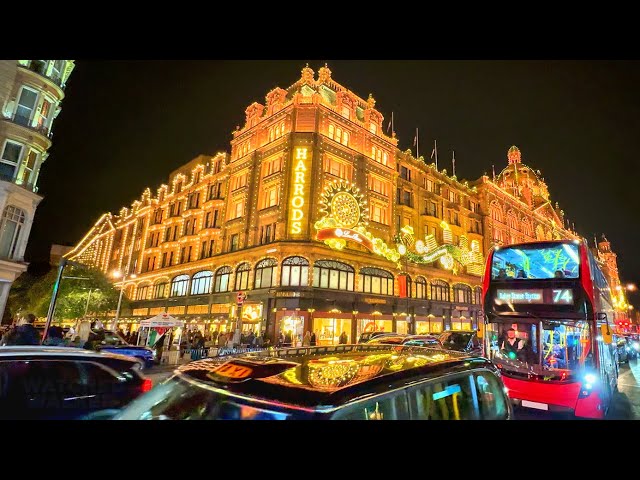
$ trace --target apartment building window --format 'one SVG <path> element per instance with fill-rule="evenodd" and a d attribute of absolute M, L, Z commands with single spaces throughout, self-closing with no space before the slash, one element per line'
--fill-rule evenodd
<path fill-rule="evenodd" d="M 351 166 L 346 163 L 340 161 L 330 156 L 325 156 L 325 172 L 329 173 L 334 176 L 347 180 L 351 181 Z"/>
<path fill-rule="evenodd" d="M 177 236 L 179 224 L 175 224 L 173 228 L 172 235 L 172 241 L 174 241 L 178 238 Z"/>
<path fill-rule="evenodd" d="M 231 190 L 234 191 L 244 187 L 247 185 L 247 173 L 242 173 L 244 174 L 237 175 L 231 178 Z"/>
<path fill-rule="evenodd" d="M 191 234 L 191 229 L 192 219 L 185 220 L 183 232 L 183 236 L 186 236 Z M 195 220 L 193 220 L 194 222 L 195 224 Z"/>
<path fill-rule="evenodd" d="M 14 121 L 22 125 L 29 126 L 31 122 L 32 115 L 35 108 L 38 96 L 38 92 L 27 87 L 22 86 L 14 117 Z"/>
<path fill-rule="evenodd" d="M 243 216 L 244 210 L 244 200 L 235 200 L 232 205 L 232 209 L 231 207 L 230 212 L 229 218 L 230 220 L 238 218 Z"/>
<path fill-rule="evenodd" d="M 375 201 L 371 201 L 371 220 L 378 223 L 386 225 L 390 224 L 389 223 L 389 214 L 387 206 L 379 202 Z"/>
<path fill-rule="evenodd" d="M 424 186 L 425 187 L 427 191 L 432 192 L 434 191 L 434 184 L 432 180 L 430 179 L 425 179 Z"/>
<path fill-rule="evenodd" d="M 268 160 L 264 163 L 263 168 L 263 178 L 267 177 L 273 174 L 280 172 L 282 169 L 282 156 L 274 159 Z"/>
<path fill-rule="evenodd" d="M 376 147 L 377 146 L 372 146 L 372 158 L 377 162 L 382 164 L 386 166 L 388 165 L 388 153 L 380 148 Z"/>
<path fill-rule="evenodd" d="M 459 226 L 460 225 L 459 220 L 459 216 L 458 212 L 454 211 L 450 211 L 451 217 L 451 224 Z"/>
<path fill-rule="evenodd" d="M 167 266 L 167 252 L 163 252 L 162 257 L 161 264 L 161 268 L 163 268 Z"/>
<path fill-rule="evenodd" d="M 389 194 L 389 183 L 373 175 L 369 176 L 369 189 L 388 198 Z"/>
<path fill-rule="evenodd" d="M 456 192 L 450 189 L 449 190 L 449 201 L 453 203 L 457 203 L 458 201 L 458 196 Z"/>
<path fill-rule="evenodd" d="M 152 298 L 155 299 L 165 298 L 166 297 L 169 290 L 168 285 L 169 287 L 169 282 L 163 282 L 154 285 L 152 291 Z"/>
<path fill-rule="evenodd" d="M 205 213 L 205 215 L 203 223 L 203 229 L 205 229 L 211 227 L 212 224 L 211 223 L 212 211 L 210 210 Z"/>
<path fill-rule="evenodd" d="M 281 137 L 285 132 L 285 125 L 284 121 L 281 122 L 275 125 L 273 125 L 269 128 L 268 133 L 269 142 Z"/>
<path fill-rule="evenodd" d="M 171 251 L 169 254 L 168 265 L 166 266 L 169 266 L 173 265 L 174 253 L 174 251 Z"/>
<path fill-rule="evenodd" d="M 345 118 L 349 119 L 351 110 L 350 109 L 348 106 L 342 106 L 341 111 L 341 115 Z"/>
<path fill-rule="evenodd" d="M 235 286 L 234 291 L 240 291 L 248 289 L 248 284 L 250 269 L 251 269 L 249 263 L 244 262 L 237 267 L 235 275 Z"/>
<path fill-rule="evenodd" d="M 170 241 L 171 237 L 171 233 L 172 227 L 170 226 L 168 227 L 166 227 L 165 231 L 164 240 L 162 241 L 166 242 Z"/>
<path fill-rule="evenodd" d="M 386 295 L 394 295 L 394 279 L 391 273 L 381 269 L 370 267 L 360 268 L 358 287 L 358 291 L 368 293 Z"/>
<path fill-rule="evenodd" d="M 230 238 L 229 249 L 232 252 L 238 250 L 239 246 L 239 234 L 232 234 Z"/>
<path fill-rule="evenodd" d="M 187 295 L 189 280 L 189 275 L 178 275 L 172 280 L 171 285 L 170 297 L 181 296 L 185 296 Z"/>
<path fill-rule="evenodd" d="M 469 203 L 469 207 L 472 212 L 477 213 L 478 211 L 478 205 L 476 202 L 470 201 Z"/>
<path fill-rule="evenodd" d="M 207 241 L 203 241 L 201 247 L 200 255 L 200 259 L 213 257 L 214 252 L 215 240 L 211 240 Z"/>
<path fill-rule="evenodd" d="M 421 299 L 425 299 L 427 298 L 426 289 L 426 281 L 424 277 L 418 276 L 415 280 L 415 298 Z"/>
<path fill-rule="evenodd" d="M 261 226 L 260 231 L 260 244 L 266 244 L 275 241 L 276 223 Z"/>
<path fill-rule="evenodd" d="M 370 123 L 369 126 L 369 130 L 373 135 L 377 134 L 377 125 L 373 123 Z"/>
<path fill-rule="evenodd" d="M 269 208 L 278 204 L 278 194 L 279 186 L 274 185 L 266 189 L 261 192 L 260 205 L 259 209 Z"/>
<path fill-rule="evenodd" d="M 213 168 L 212 173 L 215 174 L 220 172 L 221 170 L 222 161 L 220 160 L 216 160 L 218 161 L 213 162 Z"/>
<path fill-rule="evenodd" d="M 0 258 L 6 258 L 10 259 L 14 258 L 21 231 L 23 228 L 25 220 L 25 212 L 17 207 L 10 205 L 5 207 L 0 225 Z"/>
<path fill-rule="evenodd" d="M 472 303 L 472 292 L 471 287 L 461 284 L 456 284 L 453 288 L 454 292 L 454 296 L 455 302 L 460 303 L 468 303 L 468 304 Z"/>
<path fill-rule="evenodd" d="M 219 210 L 217 209 L 216 208 L 213 212 L 213 227 L 215 228 L 219 228 L 219 222 L 218 224 L 219 214 Z"/>
<path fill-rule="evenodd" d="M 16 180 L 16 184 L 25 184 L 34 183 L 35 179 L 37 175 L 37 172 L 34 173 L 40 155 L 38 151 L 30 148 L 28 152 L 25 156 L 20 166 Z"/>
<path fill-rule="evenodd" d="M 148 296 L 149 290 L 149 285 L 144 285 L 146 286 L 139 286 L 137 289 L 135 299 L 138 300 L 146 300 Z"/>
<path fill-rule="evenodd" d="M 231 267 L 225 266 L 218 269 L 215 274 L 214 285 L 214 292 L 219 293 L 228 292 L 229 290 L 230 283 Z"/>
<path fill-rule="evenodd" d="M 308 278 L 309 262 L 305 258 L 297 256 L 287 258 L 282 262 L 281 281 L 281 286 L 308 286 Z"/>
<path fill-rule="evenodd" d="M 198 295 L 209 294 L 211 291 L 211 289 L 213 274 L 211 271 L 200 271 L 193 275 L 191 283 L 191 295 Z"/>
<path fill-rule="evenodd" d="M 411 181 L 411 170 L 404 166 L 400 166 L 400 177 L 404 179 L 404 180 Z"/>
<path fill-rule="evenodd" d="M 43 96 L 40 108 L 37 114 L 37 123 L 36 121 L 37 126 L 43 128 L 47 129 L 49 125 L 49 118 L 52 112 L 52 105 L 54 105 L 53 101 Z"/>
<path fill-rule="evenodd" d="M 349 132 L 339 127 L 336 128 L 333 124 L 329 124 L 328 134 L 329 138 L 336 141 L 336 142 L 341 143 L 346 146 L 347 146 L 349 142 L 350 136 Z"/>
<path fill-rule="evenodd" d="M 24 145 L 8 140 L 5 143 L 0 161 L 0 178 L 7 180 L 13 180 L 16 170 L 21 158 L 23 147 Z"/>
<path fill-rule="evenodd" d="M 182 190 L 182 185 L 183 187 L 182 180 L 179 180 L 175 185 L 175 191 L 174 189 L 175 194 L 179 194 Z"/>
<path fill-rule="evenodd" d="M 448 302 L 450 301 L 450 291 L 449 284 L 442 280 L 433 280 L 430 284 L 430 297 L 432 300 Z"/>
<path fill-rule="evenodd" d="M 438 206 L 436 202 L 429 200 L 425 200 L 424 203 L 424 213 L 429 216 L 438 217 L 437 210 L 438 212 Z"/>
<path fill-rule="evenodd" d="M 413 195 L 411 191 L 406 190 L 398 188 L 397 190 L 397 194 L 398 198 L 397 197 L 398 204 L 413 207 Z"/>
<path fill-rule="evenodd" d="M 161 208 L 154 210 L 154 224 L 157 224 L 162 223 L 163 214 L 163 210 Z"/>
<path fill-rule="evenodd" d="M 192 209 L 199 208 L 200 194 L 199 192 L 194 192 L 189 195 L 188 202 L 188 209 Z"/>
<path fill-rule="evenodd" d="M 275 275 L 277 263 L 276 259 L 268 258 L 270 259 L 265 259 L 257 263 L 255 268 L 254 287 L 255 289 L 266 288 L 270 287 L 275 284 Z"/>
<path fill-rule="evenodd" d="M 314 263 L 313 272 L 313 286 L 320 288 L 354 291 L 354 276 L 355 272 L 354 268 L 341 262 L 326 260 L 318 260 Z"/>
<path fill-rule="evenodd" d="M 220 198 L 221 183 L 217 183 L 209 185 L 208 189 L 207 198 L 209 200 L 213 199 Z"/>

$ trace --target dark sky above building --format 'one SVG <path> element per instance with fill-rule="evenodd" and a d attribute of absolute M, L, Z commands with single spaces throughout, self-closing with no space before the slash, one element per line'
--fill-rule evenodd
<path fill-rule="evenodd" d="M 392 112 L 401 150 L 411 147 L 418 126 L 420 152 L 427 160 L 437 138 L 439 166 L 451 173 L 451 156 L 455 149 L 457 177 L 474 180 L 494 166 L 498 174 L 507 163 L 507 150 L 512 144 L 520 147 L 523 163 L 542 171 L 553 201 L 558 202 L 579 232 L 588 238 L 605 233 L 618 255 L 621 278 L 626 281 L 640 282 L 640 258 L 635 251 L 640 242 L 638 185 L 639 164 L 635 152 L 640 133 L 640 61 L 499 61 L 477 60 L 380 61 L 312 60 L 309 66 L 315 70 L 327 62 L 335 80 L 366 99 L 371 92 L 387 124 Z M 50 243 L 76 244 L 104 211 L 115 212 L 138 198 L 147 186 L 154 190 L 167 179 L 170 172 L 199 154 L 228 150 L 233 128 L 244 123 L 244 109 L 254 101 L 263 103 L 266 93 L 276 86 L 285 88 L 297 80 L 306 61 L 79 61 L 68 83 L 62 112 L 54 124 L 53 147 L 38 180 L 43 200 L 37 211 L 27 254 L 27 260 L 47 259 Z"/>

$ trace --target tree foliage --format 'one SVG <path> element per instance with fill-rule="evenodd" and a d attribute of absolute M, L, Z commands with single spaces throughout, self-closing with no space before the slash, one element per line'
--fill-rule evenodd
<path fill-rule="evenodd" d="M 88 314 L 100 314 L 116 309 L 120 292 L 101 271 L 94 269 L 77 267 L 67 265 L 60 284 L 55 313 L 55 320 L 83 318 L 89 300 Z M 31 312 L 38 317 L 43 317 L 47 315 L 55 281 L 58 273 L 58 268 L 52 268 L 48 273 L 39 277 L 34 277 L 28 273 L 21 275 L 13 284 L 10 292 L 8 305 L 14 317 Z M 123 297 L 122 309 L 127 306 L 126 297 Z"/>

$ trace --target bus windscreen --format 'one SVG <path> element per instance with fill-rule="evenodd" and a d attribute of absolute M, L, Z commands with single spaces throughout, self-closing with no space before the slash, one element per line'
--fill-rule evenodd
<path fill-rule="evenodd" d="M 555 279 L 562 278 L 575 279 L 579 278 L 579 255 L 578 246 L 572 243 L 563 243 L 548 246 L 534 245 L 530 246 L 522 245 L 497 249 L 493 255 L 491 274 L 491 280 L 544 279 Z"/>

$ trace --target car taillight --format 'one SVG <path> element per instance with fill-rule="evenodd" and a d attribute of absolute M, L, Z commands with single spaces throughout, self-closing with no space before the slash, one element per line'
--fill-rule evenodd
<path fill-rule="evenodd" d="M 145 378 L 141 386 L 142 393 L 147 392 L 152 389 L 153 385 L 153 383 L 151 379 L 147 378 Z"/>

